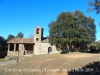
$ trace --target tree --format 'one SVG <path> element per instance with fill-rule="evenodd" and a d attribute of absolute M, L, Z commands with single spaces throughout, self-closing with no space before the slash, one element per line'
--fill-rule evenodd
<path fill-rule="evenodd" d="M 14 38 L 15 38 L 15 36 L 11 34 L 9 34 L 7 39 L 8 41 Z"/>
<path fill-rule="evenodd" d="M 31 34 L 27 37 L 30 38 L 34 38 L 33 34 Z"/>
<path fill-rule="evenodd" d="M 76 20 L 77 23 L 76 24 L 77 28 L 76 26 L 77 36 L 78 34 L 77 38 L 78 42 L 83 42 L 81 41 L 88 42 L 94 42 L 95 40 L 95 36 L 96 30 L 95 29 L 96 25 L 94 23 L 94 19 L 90 17 L 86 17 L 83 13 L 78 10 L 77 9 L 74 13 L 74 14 L 77 18 L 77 22 Z"/>
<path fill-rule="evenodd" d="M 91 11 L 96 10 L 96 13 L 100 13 L 100 0 L 88 0 L 88 6 L 89 4 L 88 11 Z"/>
<path fill-rule="evenodd" d="M 96 42 L 96 49 L 99 50 L 100 50 L 100 43 Z"/>
<path fill-rule="evenodd" d="M 1 36 L 0 37 L 0 45 L 1 47 L 5 45 L 5 38 Z"/>
<path fill-rule="evenodd" d="M 4 47 L 6 43 L 6 41 L 4 37 L 0 36 L 0 49 L 1 51 L 2 47 Z"/>
<path fill-rule="evenodd" d="M 7 54 L 7 46 L 6 41 L 4 37 L 0 36 L 0 58 L 3 57 L 5 57 Z"/>
<path fill-rule="evenodd" d="M 51 45 L 55 44 L 56 46 L 63 50 L 65 50 L 67 48 L 69 52 L 69 46 L 74 43 L 76 38 L 75 37 L 74 30 L 75 32 L 75 25 L 76 17 L 70 12 L 62 12 L 57 18 L 57 20 L 50 23 L 49 26 L 49 33 L 50 33 L 49 37 L 49 41 Z"/>
<path fill-rule="evenodd" d="M 21 32 L 19 32 L 16 37 L 19 38 L 23 38 L 24 34 Z"/>
<path fill-rule="evenodd" d="M 94 20 L 92 18 L 88 17 L 86 17 L 83 13 L 78 10 L 77 9 L 74 13 L 68 12 L 63 12 L 57 17 L 56 21 L 52 21 L 48 26 L 49 26 L 49 34 L 50 32 L 49 37 L 49 42 L 51 45 L 55 45 L 61 49 L 64 50 L 68 49 L 66 50 L 70 51 L 74 49 L 76 44 L 82 43 L 86 43 L 87 44 L 94 41 L 95 39 L 95 27 Z"/>

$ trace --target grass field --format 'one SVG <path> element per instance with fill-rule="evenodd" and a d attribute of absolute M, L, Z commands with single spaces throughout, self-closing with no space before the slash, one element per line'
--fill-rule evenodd
<path fill-rule="evenodd" d="M 9 65 L 4 66 L 0 66 L 0 75 L 72 75 L 67 72 L 73 68 L 74 69 L 78 69 L 84 67 L 84 66 L 94 62 L 100 61 L 100 54 L 95 54 L 83 53 L 73 52 L 75 53 L 61 54 L 54 54 L 44 55 L 28 56 L 21 57 L 21 61 L 20 59 L 19 63 L 17 63 Z"/>
<path fill-rule="evenodd" d="M 0 62 L 2 62 L 6 61 L 5 58 L 0 58 Z"/>

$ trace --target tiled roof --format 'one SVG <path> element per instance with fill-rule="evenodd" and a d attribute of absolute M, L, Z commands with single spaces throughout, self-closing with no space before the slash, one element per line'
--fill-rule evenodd
<path fill-rule="evenodd" d="M 42 43 L 48 43 L 49 42 L 48 38 L 43 38 L 42 41 Z"/>
<path fill-rule="evenodd" d="M 20 44 L 25 43 L 33 44 L 34 42 L 34 38 L 14 38 L 10 40 L 6 43 L 16 43 Z"/>

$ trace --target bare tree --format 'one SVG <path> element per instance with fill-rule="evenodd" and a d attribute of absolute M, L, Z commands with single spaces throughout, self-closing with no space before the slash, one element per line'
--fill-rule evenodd
<path fill-rule="evenodd" d="M 29 38 L 33 38 L 34 37 L 32 33 L 27 37 Z"/>

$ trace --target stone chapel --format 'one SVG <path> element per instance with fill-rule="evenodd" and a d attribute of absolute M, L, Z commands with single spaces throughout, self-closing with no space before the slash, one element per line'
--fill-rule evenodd
<path fill-rule="evenodd" d="M 10 40 L 6 43 L 8 43 L 8 49 L 7 56 L 14 56 L 21 55 L 19 56 L 28 55 L 33 55 L 48 54 L 59 53 L 59 52 L 54 45 L 52 47 L 48 41 L 48 38 L 47 37 L 43 37 L 43 28 L 42 28 L 38 26 L 36 28 L 35 26 L 34 33 L 34 38 L 14 38 Z"/>

